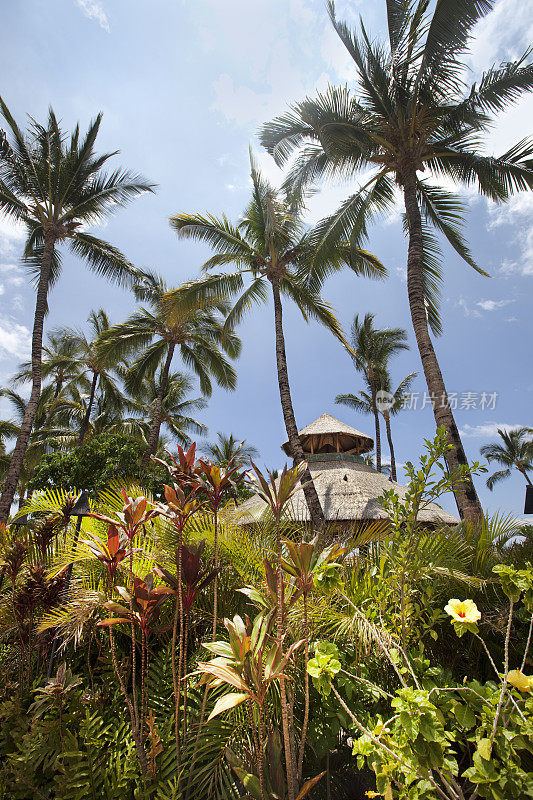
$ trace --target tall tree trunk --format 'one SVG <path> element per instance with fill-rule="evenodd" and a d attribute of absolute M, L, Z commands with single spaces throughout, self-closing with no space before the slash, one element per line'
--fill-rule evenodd
<path fill-rule="evenodd" d="M 47 295 L 55 243 L 55 234 L 46 234 L 40 270 L 36 301 L 32 339 L 32 351 L 31 355 L 32 371 L 32 389 L 10 462 L 0 501 L 0 522 L 7 522 L 29 441 L 41 391 L 42 371 L 42 346 L 44 319 L 47 311 Z"/>
<path fill-rule="evenodd" d="M 163 370 L 161 374 L 160 385 L 156 398 L 154 409 L 154 416 L 146 450 L 142 459 L 141 466 L 146 467 L 150 462 L 150 458 L 156 451 L 162 419 L 162 408 L 164 395 L 168 381 L 168 378 L 175 348 L 175 344 L 171 343 L 169 347 Z"/>
<path fill-rule="evenodd" d="M 382 472 L 381 455 L 381 439 L 380 432 L 379 413 L 377 408 L 376 393 L 373 385 L 372 388 L 372 406 L 375 423 L 375 436 L 376 458 L 376 467 L 378 472 Z"/>
<path fill-rule="evenodd" d="M 391 476 L 393 481 L 397 481 L 395 454 L 394 450 L 392 437 L 391 432 L 390 419 L 390 415 L 388 411 L 384 413 L 384 417 L 386 426 L 386 431 L 390 454 L 391 462 Z"/>
<path fill-rule="evenodd" d="M 90 394 L 87 409 L 81 425 L 78 440 L 78 447 L 82 444 L 88 429 L 91 414 L 98 380 L 98 373 L 94 371 L 92 381 Z"/>
<path fill-rule="evenodd" d="M 305 455 L 299 437 L 291 397 L 287 366 L 283 328 L 282 309 L 279 287 L 279 278 L 271 279 L 274 303 L 275 321 L 276 355 L 279 390 L 285 425 L 293 458 L 298 463 L 305 460 Z M 303 490 L 313 524 L 319 532 L 325 527 L 325 517 L 309 470 L 307 467 L 302 477 Z"/>
<path fill-rule="evenodd" d="M 414 170 L 409 174 L 404 175 L 403 185 L 405 206 L 409 233 L 407 276 L 408 295 L 412 322 L 430 396 L 433 400 L 433 407 L 436 424 L 445 428 L 448 440 L 453 447 L 446 455 L 446 462 L 451 473 L 461 466 L 469 466 L 454 417 L 449 404 L 445 385 L 429 332 L 426 308 L 424 299 L 422 261 L 423 257 L 422 224 L 416 189 L 416 174 Z M 471 477 L 468 477 L 454 488 L 455 499 L 461 518 L 471 521 L 477 521 L 484 515 Z"/>

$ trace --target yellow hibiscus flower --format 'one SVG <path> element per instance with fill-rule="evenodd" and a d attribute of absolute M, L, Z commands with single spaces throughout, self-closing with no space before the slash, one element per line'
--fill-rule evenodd
<path fill-rule="evenodd" d="M 524 675 L 520 670 L 516 669 L 508 672 L 507 677 L 508 682 L 520 691 L 523 692 L 530 692 L 532 687 L 531 685 L 532 681 L 532 677 Z"/>
<path fill-rule="evenodd" d="M 476 605 L 472 600 L 468 599 L 461 601 L 457 599 L 450 599 L 444 610 L 455 620 L 459 622 L 472 623 L 477 623 L 481 617 L 481 613 L 478 609 Z"/>

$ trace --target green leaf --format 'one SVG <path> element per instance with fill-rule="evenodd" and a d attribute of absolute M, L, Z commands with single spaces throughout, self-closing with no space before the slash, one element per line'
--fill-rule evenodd
<path fill-rule="evenodd" d="M 477 747 L 477 751 L 484 760 L 490 761 L 492 752 L 492 745 L 490 739 L 484 738 L 479 741 Z"/>
<path fill-rule="evenodd" d="M 476 723 L 476 717 L 468 706 L 458 705 L 454 709 L 454 713 L 457 720 L 460 726 L 468 730 L 473 727 Z"/>

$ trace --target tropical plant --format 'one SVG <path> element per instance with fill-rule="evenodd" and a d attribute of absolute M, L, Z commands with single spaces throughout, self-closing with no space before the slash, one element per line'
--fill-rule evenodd
<path fill-rule="evenodd" d="M 29 484 L 29 490 L 34 491 L 55 487 L 70 490 L 81 486 L 93 494 L 103 490 L 116 480 L 124 484 L 138 484 L 149 490 L 155 495 L 159 495 L 166 474 L 155 463 L 143 469 L 140 464 L 145 448 L 145 441 L 132 441 L 130 437 L 120 434 L 100 433 L 69 452 L 56 452 L 44 455 L 35 469 Z"/>
<path fill-rule="evenodd" d="M 24 224 L 27 230 L 24 258 L 36 283 L 37 290 L 32 342 L 32 388 L 10 463 L 0 500 L 0 521 L 7 521 L 30 437 L 41 390 L 42 375 L 41 362 L 44 318 L 48 308 L 48 291 L 58 279 L 61 269 L 61 259 L 58 245 L 67 241 L 74 255 L 84 260 L 94 272 L 122 285 L 130 283 L 136 271 L 118 249 L 84 231 L 83 227 L 103 220 L 136 196 L 153 190 L 153 186 L 138 176 L 123 170 L 116 170 L 109 174 L 102 169 L 113 153 L 96 155 L 94 148 L 102 117 L 98 115 L 91 124 L 85 137 L 81 139 L 78 125 L 69 139 L 61 129 L 54 112 L 50 109 L 46 126 L 32 120 L 26 136 L 22 133 L 4 102 L 0 97 L 1 112 L 10 132 L 10 142 L 6 135 L 2 137 L 0 149 L 0 207 L 3 213 L 16 222 Z"/>
<path fill-rule="evenodd" d="M 188 522 L 203 506 L 198 494 L 197 476 L 200 472 L 195 460 L 196 446 L 194 442 L 186 452 L 178 446 L 178 461 L 171 457 L 171 463 L 162 462 L 167 468 L 174 481 L 172 486 L 165 485 L 165 505 L 159 505 L 160 512 L 171 521 L 177 535 L 175 555 L 176 571 L 172 577 L 169 572 L 163 573 L 159 567 L 159 573 L 174 592 L 176 597 L 172 633 L 171 661 L 174 698 L 174 723 L 176 766 L 179 787 L 181 776 L 181 741 L 180 706 L 184 676 L 183 671 L 186 667 L 185 656 L 186 643 L 184 638 L 185 630 L 185 616 L 184 597 L 181 589 L 183 581 L 183 539 L 185 528 Z M 183 737 L 186 737 L 186 718 L 184 713 Z M 178 660 L 176 664 L 176 647 L 178 643 Z M 192 760 L 194 766 L 194 754 Z"/>
<path fill-rule="evenodd" d="M 107 314 L 103 309 L 89 313 L 89 337 L 84 331 L 65 328 L 54 333 L 61 344 L 62 349 L 68 352 L 72 351 L 72 367 L 78 369 L 75 392 L 73 402 L 66 399 L 57 403 L 58 416 L 61 416 L 61 411 L 72 411 L 74 419 L 80 416 L 77 444 L 81 446 L 88 431 L 97 394 L 101 395 L 103 403 L 108 410 L 120 407 L 124 401 L 117 383 L 117 374 L 112 374 L 118 365 L 108 357 L 104 358 L 98 347 L 100 340 L 110 327 L 110 323 Z M 84 396 L 85 378 L 88 382 L 88 397 Z M 57 395 L 53 398 L 57 401 Z"/>
<path fill-rule="evenodd" d="M 336 18 L 334 3 L 330 0 L 328 6 L 331 22 L 354 62 L 357 73 L 357 93 L 346 87 L 331 87 L 314 99 L 307 99 L 262 128 L 261 141 L 281 167 L 297 151 L 287 182 L 296 189 L 332 174 L 350 177 L 365 170 L 362 186 L 314 230 L 318 253 L 327 252 L 340 239 L 357 244 L 365 237 L 372 218 L 391 208 L 399 191 L 403 194 L 406 234 L 408 238 L 407 286 L 411 317 L 437 426 L 444 426 L 453 447 L 446 456 L 450 471 L 467 462 L 430 334 L 441 332 L 438 310 L 438 291 L 441 278 L 440 248 L 431 228 L 437 229 L 468 264 L 484 275 L 472 258 L 461 231 L 464 207 L 458 196 L 434 182 L 439 176 L 459 185 L 475 185 L 484 196 L 501 203 L 514 192 L 533 188 L 532 143 L 524 138 L 498 158 L 481 153 L 481 141 L 492 115 L 505 109 L 533 87 L 533 66 L 527 63 L 528 51 L 520 59 L 489 68 L 475 85 L 465 85 L 464 57 L 475 25 L 493 8 L 494 0 L 466 0 L 459 5 L 453 0 L 442 0 L 436 4 L 387 0 L 388 42 L 372 41 L 362 23 L 360 36 Z M 460 514 L 469 519 L 480 518 L 482 510 L 472 481 L 466 481 L 454 491 Z M 429 171 L 434 179 L 419 175 Z"/>
<path fill-rule="evenodd" d="M 510 477 L 513 468 L 522 474 L 528 485 L 532 485 L 528 472 L 533 471 L 533 429 L 525 427 L 520 427 L 506 431 L 501 429 L 496 430 L 502 442 L 481 446 L 480 453 L 490 463 L 497 462 L 505 468 L 497 471 L 487 479 L 487 486 L 491 491 L 497 482 Z"/>
<path fill-rule="evenodd" d="M 70 337 L 66 337 L 62 329 L 48 333 L 47 343 L 43 345 L 42 351 L 43 355 L 41 365 L 43 382 L 47 380 L 53 385 L 53 392 L 47 416 L 40 427 L 45 428 L 49 426 L 60 395 L 64 387 L 72 381 L 77 381 L 80 376 L 80 365 L 77 358 L 77 342 Z M 32 369 L 31 360 L 22 363 L 12 379 L 14 383 L 32 381 Z"/>
<path fill-rule="evenodd" d="M 203 645 L 216 656 L 211 662 L 198 662 L 198 668 L 207 686 L 221 683 L 238 691 L 225 693 L 217 701 L 210 715 L 210 719 L 243 703 L 258 707 L 258 725 L 255 726 L 253 714 L 251 720 L 254 732 L 255 748 L 255 760 L 257 767 L 257 776 L 254 782 L 240 766 L 235 764 L 234 768 L 248 790 L 247 782 L 258 784 L 259 800 L 266 800 L 263 756 L 266 742 L 265 706 L 268 692 L 272 683 L 281 683 L 283 679 L 283 671 L 294 653 L 303 642 L 293 643 L 284 654 L 279 640 L 272 643 L 268 641 L 265 618 L 259 617 L 259 624 L 247 625 L 237 614 L 232 621 L 225 618 L 224 623 L 229 635 L 229 642 L 215 642 Z M 291 785 L 292 775 L 287 772 L 287 786 Z"/>
<path fill-rule="evenodd" d="M 496 800 L 504 797 L 519 799 L 531 791 L 531 773 L 528 769 L 532 677 L 523 673 L 529 644 L 528 640 L 520 668 L 510 670 L 509 643 L 515 605 L 521 600 L 530 615 L 533 609 L 533 573 L 531 569 L 517 570 L 500 565 L 494 570 L 501 579 L 501 586 L 510 603 L 504 630 L 502 673 L 477 630 L 481 614 L 472 600 L 450 600 L 445 609 L 449 615 L 458 638 L 470 633 L 484 645 L 493 670 L 493 680 L 484 683 L 466 678 L 460 686 L 448 686 L 442 670 L 432 668 L 429 659 L 410 659 L 392 646 L 386 654 L 396 669 L 403 659 L 406 665 L 402 686 L 396 689 L 383 713 L 366 715 L 366 720 L 351 710 L 335 685 L 337 675 L 341 670 L 341 662 L 331 654 L 325 664 L 318 662 L 309 667 L 334 694 L 358 735 L 354 741 L 353 752 L 361 766 L 366 760 L 375 772 L 378 792 L 392 797 L 392 785 L 400 798 L 440 798 L 444 800 L 469 800 L 480 796 Z"/>
<path fill-rule="evenodd" d="M 296 543 L 288 539 L 284 543 L 287 553 L 282 560 L 282 568 L 287 575 L 291 576 L 297 591 L 297 596 L 301 595 L 303 602 L 304 671 L 304 713 L 297 762 L 297 780 L 301 782 L 309 716 L 309 678 L 308 673 L 309 651 L 309 627 L 308 600 L 315 582 L 323 583 L 323 578 L 327 569 L 335 566 L 334 562 L 345 554 L 345 548 L 334 545 L 322 550 L 318 548 L 317 541 Z"/>
<path fill-rule="evenodd" d="M 228 330 L 237 325 L 254 304 L 265 302 L 271 289 L 274 307 L 277 374 L 284 421 L 293 457 L 298 462 L 304 461 L 304 454 L 298 435 L 289 383 L 283 326 L 281 294 L 293 300 L 306 320 L 313 317 L 331 330 L 338 339 L 344 341 L 340 327 L 329 306 L 320 296 L 316 275 L 317 258 L 311 249 L 312 233 L 305 231 L 301 196 L 277 190 L 261 175 L 251 156 L 252 197 L 241 222 L 235 226 L 225 217 L 179 214 L 171 217 L 171 224 L 180 237 L 192 238 L 209 244 L 216 253 L 202 266 L 205 272 L 220 266 L 233 265 L 235 272 L 210 275 L 188 286 L 193 299 L 209 297 L 225 298 L 229 295 L 239 295 L 227 317 L 226 326 Z M 324 274 L 339 268 L 346 260 L 356 274 L 382 278 L 385 270 L 375 257 L 360 249 L 351 251 L 347 245 L 337 245 L 318 265 Z M 312 519 L 317 526 L 324 526 L 324 515 L 310 473 L 306 472 L 305 495 Z M 168 303 L 180 302 L 180 292 L 170 294 Z"/>
<path fill-rule="evenodd" d="M 253 445 L 247 444 L 246 440 L 240 440 L 232 434 L 227 435 L 221 432 L 217 432 L 217 440 L 213 443 L 208 443 L 202 447 L 203 451 L 208 458 L 220 466 L 227 467 L 230 462 L 244 466 L 249 466 L 251 459 L 257 459 L 259 455 L 258 450 Z"/>
<path fill-rule="evenodd" d="M 204 397 L 193 398 L 188 397 L 193 387 L 191 378 L 182 372 L 169 373 L 161 399 L 161 424 L 181 446 L 190 446 L 191 442 L 190 433 L 198 435 L 204 435 L 208 432 L 206 426 L 190 415 L 205 408 L 207 403 Z M 147 442 L 154 423 L 156 402 L 160 394 L 163 377 L 160 372 L 158 375 L 144 379 L 131 397 L 131 401 L 134 412 L 140 416 L 137 427 L 135 418 L 126 419 L 133 433 L 137 428 Z"/>
<path fill-rule="evenodd" d="M 227 307 L 222 301 L 200 302 L 192 305 L 179 302 L 183 295 L 182 290 L 175 290 L 172 308 L 165 300 L 168 288 L 164 280 L 155 273 L 145 271 L 134 287 L 135 296 L 139 301 L 148 303 L 148 307 L 142 306 L 124 322 L 112 327 L 102 340 L 101 351 L 118 359 L 123 359 L 136 355 L 125 376 L 125 385 L 129 392 L 135 396 L 145 380 L 154 380 L 159 368 L 158 387 L 152 413 L 152 424 L 143 461 L 144 465 L 148 464 L 151 456 L 156 452 L 163 415 L 163 403 L 175 351 L 178 350 L 184 363 L 198 376 L 203 395 L 210 395 L 212 390 L 211 377 L 223 388 L 234 389 L 236 384 L 236 373 L 224 354 L 234 359 L 240 353 L 240 341 L 229 329 L 226 336 L 222 336 L 223 314 Z"/>
<path fill-rule="evenodd" d="M 301 461 L 294 467 L 290 469 L 285 465 L 279 477 L 274 479 L 270 472 L 267 478 L 251 461 L 258 483 L 257 494 L 264 500 L 271 512 L 275 523 L 276 537 L 276 640 L 280 655 L 283 653 L 283 643 L 285 632 L 285 592 L 281 532 L 281 521 L 288 503 L 297 491 L 304 489 L 305 476 L 308 470 L 306 461 Z M 286 768 L 286 776 L 289 800 L 293 800 L 296 796 L 296 787 L 297 767 L 293 743 L 294 736 L 290 719 L 285 682 L 285 675 L 281 672 L 279 678 L 284 753 Z"/>
<path fill-rule="evenodd" d="M 384 390 L 383 381 L 383 373 L 390 359 L 399 351 L 408 349 L 406 332 L 400 328 L 377 329 L 373 327 L 374 315 L 367 313 L 361 322 L 356 314 L 351 329 L 351 348 L 352 356 L 356 370 L 362 374 L 370 395 L 370 407 L 374 416 L 377 472 L 381 472 L 381 442 L 377 394 L 378 390 Z M 362 410 L 365 404 L 358 407 L 356 403 L 346 401 L 354 395 L 338 395 L 335 401 Z"/>

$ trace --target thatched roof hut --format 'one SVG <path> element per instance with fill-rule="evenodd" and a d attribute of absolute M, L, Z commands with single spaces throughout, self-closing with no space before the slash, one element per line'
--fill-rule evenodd
<path fill-rule="evenodd" d="M 372 438 L 335 418 L 331 414 L 324 413 L 319 418 L 298 433 L 305 453 L 310 455 L 328 453 L 364 454 L 373 450 L 374 443 Z M 287 455 L 292 456 L 288 440 L 281 447 Z"/>
<path fill-rule="evenodd" d="M 300 437 L 318 495 L 327 521 L 345 526 L 356 521 L 368 521 L 388 518 L 378 499 L 386 490 L 393 488 L 402 500 L 407 490 L 400 484 L 391 481 L 387 475 L 378 472 L 371 466 L 365 463 L 362 455 L 372 449 L 374 443 L 372 438 L 327 414 L 323 415 L 298 433 Z M 244 523 L 258 522 L 265 509 L 265 503 L 257 494 L 238 507 Z M 433 525 L 441 523 L 456 524 L 459 520 L 432 503 L 419 513 L 420 521 Z M 297 492 L 290 502 L 288 513 L 291 518 L 298 521 L 309 521 L 310 517 L 303 492 Z M 290 454 L 287 441 L 281 446 L 285 453 Z"/>

